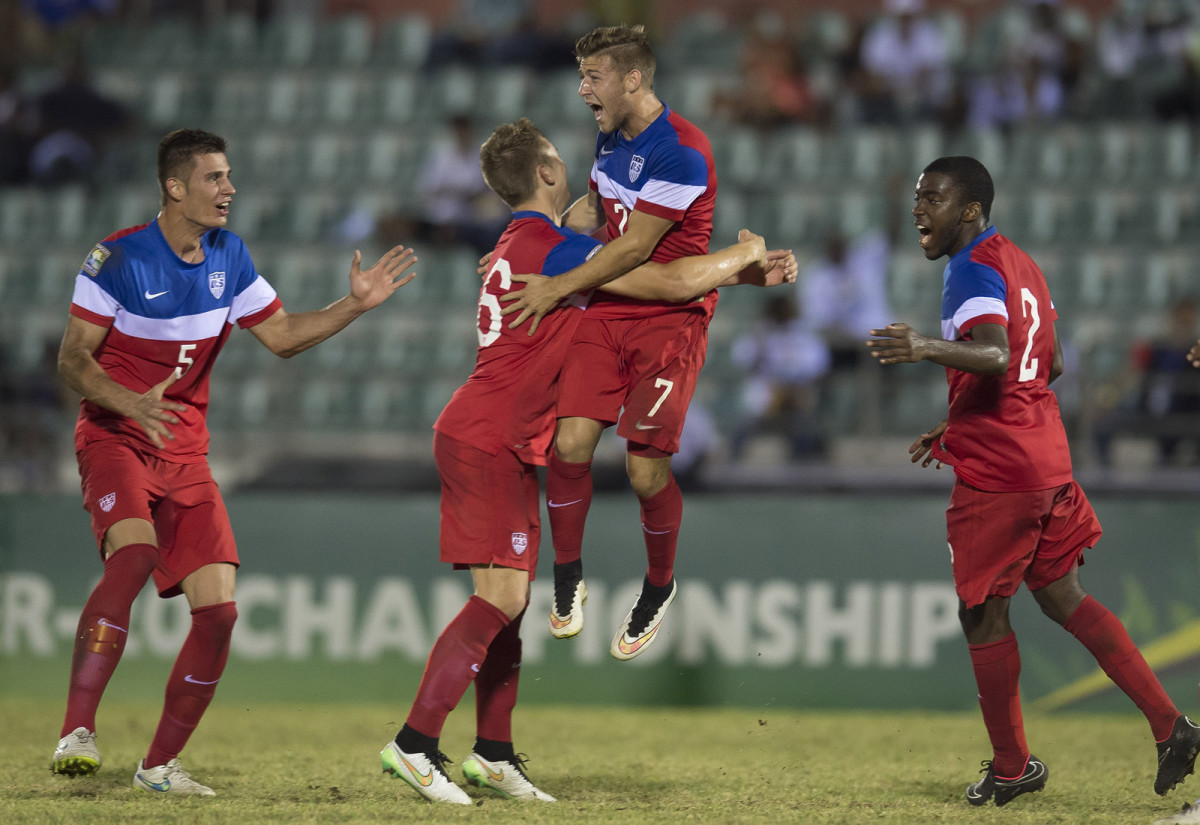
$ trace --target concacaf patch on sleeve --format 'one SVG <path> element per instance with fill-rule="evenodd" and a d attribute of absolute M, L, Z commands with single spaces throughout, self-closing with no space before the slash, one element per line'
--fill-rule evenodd
<path fill-rule="evenodd" d="M 95 278 L 104 263 L 111 253 L 103 244 L 98 244 L 90 251 L 80 270 Z"/>

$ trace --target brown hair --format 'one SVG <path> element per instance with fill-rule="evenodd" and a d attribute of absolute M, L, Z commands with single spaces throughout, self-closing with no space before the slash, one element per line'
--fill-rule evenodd
<path fill-rule="evenodd" d="M 614 67 L 622 76 L 635 69 L 640 72 L 647 89 L 652 89 L 656 62 L 643 26 L 639 24 L 597 28 L 577 40 L 574 51 L 577 61 L 596 56 L 606 56 L 610 58 Z"/>
<path fill-rule="evenodd" d="M 528 118 L 522 118 L 514 122 L 503 124 L 495 129 L 480 149 L 480 165 L 485 182 L 505 203 L 514 208 L 532 197 L 536 190 L 535 176 L 537 167 L 548 159 L 543 134 Z"/>
<path fill-rule="evenodd" d="M 157 158 L 157 172 L 160 189 L 164 204 L 166 200 L 166 181 L 172 177 L 183 177 L 183 167 L 193 163 L 195 158 L 200 155 L 226 152 L 226 141 L 218 135 L 199 129 L 180 129 L 169 133 L 160 140 Z"/>

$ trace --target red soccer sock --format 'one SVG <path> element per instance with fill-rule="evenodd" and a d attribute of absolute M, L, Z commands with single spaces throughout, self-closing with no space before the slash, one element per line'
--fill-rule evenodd
<path fill-rule="evenodd" d="M 231 635 L 237 616 L 236 603 L 232 601 L 192 609 L 191 628 L 177 658 L 167 683 L 164 706 L 158 727 L 143 763 L 146 768 L 162 765 L 177 757 L 188 741 L 212 699 L 228 658 Z"/>
<path fill-rule="evenodd" d="M 1029 752 L 1025 737 L 1019 691 L 1020 657 L 1015 633 L 1011 633 L 1002 640 L 988 644 L 968 645 L 978 690 L 980 707 L 993 749 L 993 767 L 996 777 L 1011 778 L 1020 775 L 1024 768 Z"/>
<path fill-rule="evenodd" d="M 439 738 L 446 718 L 456 706 L 485 663 L 491 643 L 509 622 L 507 614 L 478 596 L 473 596 L 443 631 L 431 650 L 419 688 L 406 722 L 412 728 L 429 737 Z"/>
<path fill-rule="evenodd" d="M 585 523 L 593 496 L 593 481 L 591 473 L 591 461 L 572 463 L 561 460 L 555 451 L 551 453 L 546 479 L 546 493 L 556 565 L 580 560 Z"/>
<path fill-rule="evenodd" d="M 79 620 L 74 647 L 67 705 L 61 736 L 65 736 L 79 726 L 94 732 L 96 712 L 104 691 L 122 655 L 127 639 L 132 604 L 152 573 L 158 558 L 157 548 L 149 544 L 132 544 L 112 553 L 104 562 L 104 573 L 86 603 Z"/>
<path fill-rule="evenodd" d="M 640 499 L 642 525 L 647 555 L 647 577 L 650 583 L 657 587 L 666 586 L 672 579 L 679 529 L 681 524 L 683 509 L 682 495 L 674 477 L 670 476 L 667 485 L 661 490 L 648 498 Z"/>
<path fill-rule="evenodd" d="M 512 742 L 511 720 L 517 697 L 522 647 L 519 633 L 524 611 L 496 635 L 488 649 L 486 658 L 475 680 L 477 731 L 478 738 L 500 742 Z"/>
<path fill-rule="evenodd" d="M 1174 721 L 1180 714 L 1118 618 L 1102 604 L 1089 595 L 1082 601 L 1063 626 L 1085 646 L 1111 680 L 1128 695 L 1147 718 L 1156 742 L 1161 742 L 1170 735 Z"/>

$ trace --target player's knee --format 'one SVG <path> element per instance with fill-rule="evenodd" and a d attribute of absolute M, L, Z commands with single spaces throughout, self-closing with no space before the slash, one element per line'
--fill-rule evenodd
<path fill-rule="evenodd" d="M 194 626 L 201 627 L 214 639 L 226 639 L 230 638 L 238 616 L 235 601 L 228 601 L 223 603 L 196 608 L 192 612 L 192 621 Z"/>

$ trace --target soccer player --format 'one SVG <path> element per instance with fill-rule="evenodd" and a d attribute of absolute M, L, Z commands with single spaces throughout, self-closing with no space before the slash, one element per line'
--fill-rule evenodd
<path fill-rule="evenodd" d="M 125 647 L 132 602 L 152 575 L 161 598 L 185 595 L 191 608 L 192 625 L 167 682 L 164 706 L 156 733 L 132 780 L 135 788 L 156 793 L 214 795 L 212 789 L 191 779 L 177 759 L 212 699 L 226 663 L 236 612 L 234 593 L 238 557 L 225 505 L 207 464 L 209 377 L 215 360 L 235 324 L 248 329 L 273 353 L 288 358 L 326 339 L 386 299 L 415 275 L 406 272 L 416 260 L 409 248 L 393 247 L 370 269 L 360 270 L 361 254 L 356 251 L 350 267 L 350 294 L 319 311 L 288 314 L 272 287 L 258 273 L 241 239 L 225 228 L 235 192 L 222 138 L 199 129 L 174 130 L 160 141 L 157 166 L 162 208 L 154 222 L 115 233 L 94 247 L 78 273 L 57 367 L 64 382 L 83 396 L 75 439 L 83 496 L 105 569 L 79 619 L 62 737 L 52 757 L 52 771 L 71 776 L 92 774 L 102 766 L 95 733 L 96 708 Z"/>
<path fill-rule="evenodd" d="M 995 189 L 987 169 L 972 157 L 943 157 L 926 166 L 917 183 L 913 214 L 926 259 L 949 258 L 943 277 L 941 337 L 924 336 L 902 322 L 870 331 L 869 352 L 883 365 L 929 361 L 945 367 L 949 386 L 949 415 L 909 447 L 913 462 L 953 465 L 956 478 L 947 513 L 947 534 L 962 626 L 968 643 L 984 722 L 994 751 L 980 778 L 966 789 L 967 800 L 978 807 L 994 798 L 997 807 L 1046 785 L 1047 766 L 1029 752 L 1024 732 L 1018 685 L 1020 662 L 1017 641 L 1009 620 L 1009 602 L 1023 581 L 1044 613 L 1075 636 L 1146 717 L 1157 745 L 1158 767 L 1153 789 L 1163 795 L 1191 772 L 1200 746 L 1200 729 L 1174 706 L 1117 617 L 1081 588 L 1078 570 L 1084 554 L 1101 536 L 1101 527 L 1084 492 L 1074 480 L 1067 440 L 1054 393 L 1048 387 L 1063 371 L 1062 354 L 1054 323 L 1057 317 L 1043 273 L 1030 257 L 988 223 Z"/>
<path fill-rule="evenodd" d="M 686 305 L 602 295 L 590 307 L 576 333 L 561 382 L 555 450 L 547 473 L 547 494 L 555 554 L 555 599 L 549 619 L 552 636 L 568 639 L 582 630 L 586 587 L 582 575 L 582 545 L 585 521 L 592 497 L 591 461 L 603 430 L 612 424 L 627 441 L 627 473 L 640 505 L 648 568 L 637 600 L 613 638 L 609 652 L 620 660 L 635 658 L 651 644 L 675 594 L 674 564 L 683 508 L 681 492 L 671 472 L 671 457 L 678 449 L 684 419 L 706 351 L 708 325 L 718 298 L 713 291 Z M 532 332 L 541 316 L 569 293 L 606 283 L 645 261 L 665 262 L 708 251 L 717 183 L 711 148 L 703 132 L 661 103 L 653 89 L 655 60 L 641 25 L 598 28 L 577 41 L 575 49 L 581 80 L 579 93 L 594 113 L 599 131 L 588 196 L 572 206 L 566 224 L 587 233 L 604 225 L 609 243 L 586 263 L 562 277 L 526 286 L 502 312 L 516 315 L 513 326 L 533 318 Z"/>
<path fill-rule="evenodd" d="M 554 798 L 531 784 L 514 749 L 511 723 L 521 665 L 520 629 L 537 563 L 540 531 L 537 466 L 546 464 L 554 429 L 556 387 L 575 329 L 590 310 L 587 296 L 575 296 L 561 308 L 546 315 L 533 336 L 502 323 L 500 297 L 513 290 L 512 273 L 538 272 L 557 277 L 602 251 L 602 245 L 589 236 L 558 226 L 569 199 L 566 167 L 551 144 L 528 119 L 499 126 L 480 149 L 481 166 L 486 183 L 513 209 L 513 218 L 491 254 L 477 310 L 479 348 L 474 372 L 453 396 L 435 424 L 434 455 L 441 482 L 440 559 L 470 570 L 476 592 L 435 641 L 405 725 L 380 754 L 384 772 L 403 780 L 425 798 L 435 802 L 470 805 L 472 799 L 449 778 L 439 739 L 445 720 L 473 682 L 475 687 L 477 735 L 472 752 L 461 766 L 467 782 L 511 798 L 554 802 Z M 668 265 L 648 264 L 604 288 L 645 299 L 689 300 L 720 284 L 793 281 L 797 265 L 790 253 L 767 255 L 762 238 L 743 231 L 738 244 L 709 256 L 679 260 Z"/>

